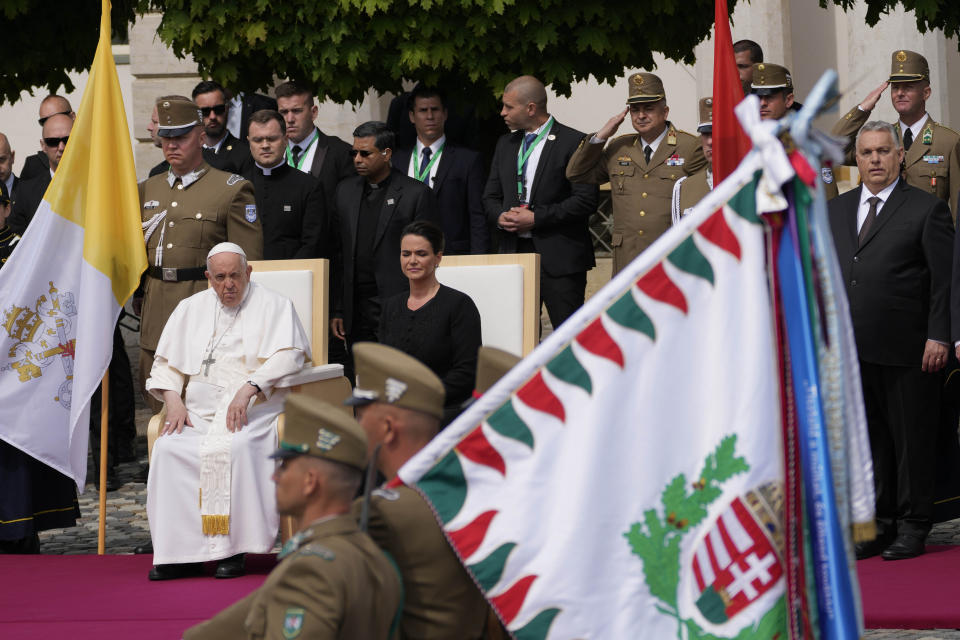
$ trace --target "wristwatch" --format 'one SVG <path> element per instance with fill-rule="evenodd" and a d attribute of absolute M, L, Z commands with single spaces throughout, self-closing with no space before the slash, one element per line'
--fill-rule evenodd
<path fill-rule="evenodd" d="M 262 393 L 262 390 L 259 385 L 258 385 L 254 382 L 252 380 L 248 380 L 247 383 L 248 384 L 252 386 L 256 389 L 258 393 Z"/>

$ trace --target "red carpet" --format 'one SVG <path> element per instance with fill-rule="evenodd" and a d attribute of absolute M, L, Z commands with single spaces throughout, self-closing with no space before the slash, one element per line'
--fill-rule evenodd
<path fill-rule="evenodd" d="M 898 561 L 884 561 L 879 556 L 858 562 L 857 567 L 867 628 L 905 629 L 960 628 L 960 546 L 927 546 L 926 554 L 914 559 Z"/>
<path fill-rule="evenodd" d="M 273 555 L 247 556 L 248 576 L 227 580 L 212 579 L 213 564 L 207 564 L 207 576 L 161 582 L 151 582 L 146 578 L 151 565 L 152 555 L 60 556 L 22 556 L 0 555 L 0 638 L 19 639 L 48 638 L 70 638 L 74 640 L 133 638 L 140 640 L 180 640 L 183 631 L 245 596 L 258 587 L 276 563 Z"/>

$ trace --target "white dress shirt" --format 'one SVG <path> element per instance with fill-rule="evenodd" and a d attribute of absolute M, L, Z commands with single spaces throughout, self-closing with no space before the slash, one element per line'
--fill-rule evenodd
<path fill-rule="evenodd" d="M 902 122 L 902 120 L 898 122 L 902 137 L 906 134 L 907 129 L 911 130 L 913 142 L 916 142 L 921 136 L 922 131 L 929 117 L 929 113 L 925 113 L 919 120 L 909 127 Z"/>
<path fill-rule="evenodd" d="M 445 143 L 445 134 L 428 146 L 431 150 L 431 160 L 436 157 L 437 159 L 430 168 L 428 186 L 433 187 L 436 177 L 437 169 L 440 163 L 439 155 L 442 156 L 441 148 Z M 422 154 L 424 147 L 423 143 L 418 138 L 408 166 L 408 176 L 417 180 L 417 173 L 420 167 L 422 160 Z"/>
<path fill-rule="evenodd" d="M 317 146 L 316 141 L 318 135 L 318 131 L 315 126 L 310 134 L 306 136 L 303 140 L 297 143 L 288 139 L 288 149 L 292 150 L 293 146 L 297 145 L 303 150 L 301 154 L 300 171 L 306 173 L 310 173 Z"/>
<path fill-rule="evenodd" d="M 880 201 L 877 206 L 877 217 L 879 218 L 882 208 L 885 203 L 889 198 L 893 190 L 899 181 L 899 176 L 893 182 L 878 193 L 874 195 L 864 186 L 861 190 L 860 202 L 857 215 L 857 228 L 858 234 L 869 212 L 870 206 L 868 200 L 873 197 L 879 197 Z"/>

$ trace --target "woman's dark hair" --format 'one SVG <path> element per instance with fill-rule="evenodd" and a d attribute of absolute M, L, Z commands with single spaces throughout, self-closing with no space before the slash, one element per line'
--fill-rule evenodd
<path fill-rule="evenodd" d="M 429 221 L 423 220 L 417 220 L 407 225 L 402 231 L 401 238 L 410 235 L 415 235 L 423 237 L 427 239 L 435 253 L 439 253 L 443 251 L 444 247 L 444 236 L 442 230 L 435 224 Z"/>

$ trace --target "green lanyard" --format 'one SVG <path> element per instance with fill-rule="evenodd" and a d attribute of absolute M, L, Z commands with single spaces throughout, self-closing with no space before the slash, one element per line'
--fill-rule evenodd
<path fill-rule="evenodd" d="M 317 140 L 319 136 L 315 134 L 311 141 L 302 151 L 298 161 L 295 165 L 292 155 L 290 148 L 288 145 L 286 152 L 287 163 L 299 170 L 303 170 L 301 168 L 310 149 Z"/>
<path fill-rule="evenodd" d="M 445 141 L 435 153 L 434 153 L 429 162 L 422 172 L 418 170 L 419 163 L 416 155 L 413 159 L 414 163 L 414 176 L 417 180 L 425 183 L 430 186 L 427 180 L 430 173 L 431 169 L 437 161 L 443 151 L 445 146 Z M 422 147 L 426 149 L 430 147 Z"/>
<path fill-rule="evenodd" d="M 525 201 L 523 180 L 524 176 L 524 167 L 535 149 L 549 133 L 554 122 L 552 115 L 543 129 L 537 136 L 526 150 L 527 151 L 523 151 L 523 145 L 521 142 L 521 153 L 518 153 L 517 164 L 517 182 L 518 196 L 521 202 Z"/>

